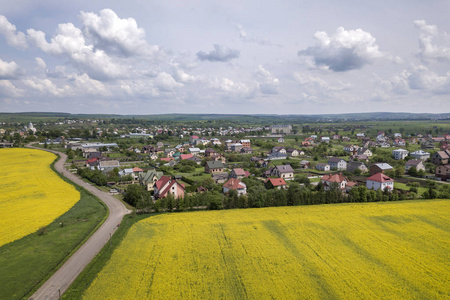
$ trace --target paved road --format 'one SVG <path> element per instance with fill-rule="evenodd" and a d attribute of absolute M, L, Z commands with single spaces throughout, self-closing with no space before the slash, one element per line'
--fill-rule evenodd
<path fill-rule="evenodd" d="M 124 215 L 131 212 L 117 199 L 106 193 L 85 182 L 64 168 L 64 164 L 67 159 L 67 154 L 49 150 L 48 151 L 59 154 L 61 158 L 55 165 L 55 169 L 70 180 L 86 189 L 103 201 L 107 206 L 109 210 L 109 215 L 106 221 L 98 229 L 66 262 L 59 270 L 42 285 L 36 293 L 31 296 L 30 300 L 51 299 L 58 299 L 60 294 L 62 295 L 81 272 L 103 247 L 114 233 L 122 220 Z"/>

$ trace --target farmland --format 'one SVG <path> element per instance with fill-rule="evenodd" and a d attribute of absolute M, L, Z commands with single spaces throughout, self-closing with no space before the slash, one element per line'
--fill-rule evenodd
<path fill-rule="evenodd" d="M 4 245 L 28 235 L 49 224 L 59 216 L 63 214 L 71 208 L 80 198 L 79 192 L 72 186 L 64 181 L 56 174 L 51 170 L 50 165 L 55 159 L 56 155 L 46 152 L 37 150 L 25 149 L 0 149 L 0 164 L 2 167 L 2 172 L 0 172 L 0 204 L 0 246 Z"/>
<path fill-rule="evenodd" d="M 291 299 L 295 298 L 344 299 L 438 299 L 449 297 L 450 225 L 450 201 L 446 200 L 307 206 L 163 214 L 147 218 L 133 225 L 120 245 L 83 295 L 85 299 L 113 298 L 128 299 L 190 299 L 194 298 L 211 299 L 223 298 L 246 299 Z"/>

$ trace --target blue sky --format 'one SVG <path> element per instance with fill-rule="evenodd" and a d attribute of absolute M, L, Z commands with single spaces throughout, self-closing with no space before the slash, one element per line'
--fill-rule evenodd
<path fill-rule="evenodd" d="M 392 111 L 397 112 L 450 112 L 450 1 L 350 1 L 206 1 L 184 1 L 180 0 L 154 1 L 135 0 L 123 1 L 49 1 L 18 0 L 13 4 L 0 1 L 0 112 L 48 111 L 82 113 L 150 114 L 171 113 L 228 113 L 305 114 Z"/>

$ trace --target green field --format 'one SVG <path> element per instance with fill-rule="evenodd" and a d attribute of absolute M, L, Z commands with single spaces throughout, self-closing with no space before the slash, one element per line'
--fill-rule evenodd
<path fill-rule="evenodd" d="M 121 243 L 104 264 L 97 276 L 87 276 L 93 283 L 86 282 L 73 288 L 80 294 L 87 287 L 83 299 L 362 299 L 442 299 L 450 297 L 450 233 L 450 200 L 431 200 L 377 203 L 326 205 L 162 214 L 143 219 L 132 226 Z"/>

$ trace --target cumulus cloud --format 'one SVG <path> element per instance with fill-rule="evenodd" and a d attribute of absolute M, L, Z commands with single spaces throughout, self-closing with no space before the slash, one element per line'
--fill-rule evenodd
<path fill-rule="evenodd" d="M 10 23 L 7 19 L 7 18 L 2 15 L 0 15 L 0 34 L 4 35 L 7 43 L 8 45 L 23 49 L 28 47 L 28 45 L 26 37 L 24 33 L 23 32 L 19 32 L 16 30 L 16 26 Z"/>
<path fill-rule="evenodd" d="M 183 85 L 184 84 L 178 82 L 169 74 L 165 72 L 161 72 L 163 73 L 159 73 L 155 80 L 155 85 L 158 89 L 162 91 L 169 92 L 173 91 L 176 88 L 182 87 Z"/>
<path fill-rule="evenodd" d="M 6 97 L 18 97 L 23 96 L 23 95 L 25 91 L 21 89 L 18 88 L 8 80 L 0 80 L 0 95 Z"/>
<path fill-rule="evenodd" d="M 208 61 L 213 61 L 225 62 L 235 58 L 238 58 L 240 56 L 240 52 L 237 50 L 232 49 L 224 46 L 223 45 L 215 44 L 214 46 L 214 50 L 213 50 L 208 53 L 201 51 L 197 53 L 197 57 L 201 60 L 203 61 L 207 60 Z"/>
<path fill-rule="evenodd" d="M 99 15 L 92 12 L 81 12 L 80 17 L 83 24 L 85 35 L 94 41 L 95 46 L 108 52 L 113 52 L 121 55 L 128 56 L 135 54 L 149 54 L 152 50 L 157 51 L 159 47 L 150 47 L 145 39 L 145 31 L 143 28 L 139 28 L 134 18 L 120 19 L 112 9 L 102 9 Z"/>
<path fill-rule="evenodd" d="M 279 86 L 280 82 L 279 79 L 272 74 L 260 65 L 259 65 L 257 70 L 255 73 L 259 86 L 261 93 L 266 94 L 278 94 L 279 92 Z"/>
<path fill-rule="evenodd" d="M 350 90 L 351 85 L 338 81 L 330 83 L 320 77 L 316 77 L 306 73 L 295 72 L 293 76 L 295 80 L 301 88 L 300 91 L 303 98 L 319 103 L 326 103 L 335 102 L 350 103 L 356 100 L 343 92 Z"/>
<path fill-rule="evenodd" d="M 14 61 L 8 62 L 6 62 L 0 59 L 0 79 L 9 79 L 16 78 L 21 72 L 20 68 L 19 67 Z"/>
<path fill-rule="evenodd" d="M 27 29 L 28 39 L 33 42 L 39 48 L 46 53 L 58 56 L 67 57 L 74 66 L 84 71 L 94 78 L 113 78 L 122 76 L 125 72 L 124 68 L 116 62 L 102 50 L 98 49 L 94 49 L 93 45 L 88 44 L 81 30 L 70 23 L 59 24 L 55 36 L 51 38 L 51 43 L 47 42 L 45 33 L 41 31 L 37 31 L 33 29 Z"/>
<path fill-rule="evenodd" d="M 346 31 L 343 27 L 339 27 L 331 37 L 325 32 L 319 31 L 314 34 L 314 38 L 316 42 L 315 46 L 299 51 L 297 55 L 304 56 L 312 56 L 316 66 L 323 67 L 339 72 L 362 68 L 364 65 L 373 63 L 375 60 L 384 56 L 379 50 L 375 39 L 371 34 L 360 29 Z"/>
<path fill-rule="evenodd" d="M 31 77 L 24 80 L 23 81 L 24 84 L 45 95 L 45 94 L 49 94 L 58 97 L 69 96 L 67 95 L 71 94 L 71 88 L 67 85 L 62 86 L 64 87 L 59 87 L 49 79 L 43 79 L 35 77 Z"/>
<path fill-rule="evenodd" d="M 111 95 L 110 90 L 101 82 L 97 80 L 91 78 L 85 73 L 81 75 L 75 75 L 69 80 L 73 81 L 74 86 L 78 89 L 78 91 L 84 94 L 95 95 L 100 95 L 104 96 Z"/>
<path fill-rule="evenodd" d="M 228 98 L 232 98 L 239 99 L 251 97 L 256 89 L 246 84 L 241 82 L 236 82 L 228 78 L 216 78 L 211 81 L 211 87 L 216 90 L 222 95 Z"/>
<path fill-rule="evenodd" d="M 428 25 L 425 20 L 415 20 L 414 25 L 420 30 L 419 41 L 419 45 L 420 49 L 419 54 L 420 58 L 424 61 L 450 61 L 450 38 L 446 32 L 440 32 L 436 25 Z"/>
<path fill-rule="evenodd" d="M 435 94 L 450 94 L 450 71 L 442 76 L 430 70 L 426 67 L 422 65 L 414 68 L 412 72 L 406 74 L 410 89 L 421 90 L 428 90 Z"/>

